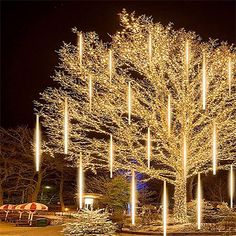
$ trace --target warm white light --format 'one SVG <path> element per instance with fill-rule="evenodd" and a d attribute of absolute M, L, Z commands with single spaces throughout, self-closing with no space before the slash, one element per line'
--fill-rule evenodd
<path fill-rule="evenodd" d="M 202 98 L 203 110 L 207 109 L 206 108 L 206 62 L 205 53 L 203 53 L 203 58 L 202 73 Z"/>
<path fill-rule="evenodd" d="M 132 171 L 132 181 L 131 186 L 132 184 L 131 188 L 132 192 L 131 193 L 131 211 L 132 225 L 135 225 L 135 216 L 136 210 L 135 212 L 136 204 L 136 188 L 135 177 L 135 173 L 133 169 Z"/>
<path fill-rule="evenodd" d="M 150 168 L 150 164 L 151 152 L 151 141 L 150 132 L 150 128 L 148 128 L 147 143 L 147 150 L 148 164 L 148 168 Z"/>
<path fill-rule="evenodd" d="M 198 229 L 201 229 L 201 206 L 202 202 L 200 201 L 202 201 L 201 196 L 202 195 L 201 192 L 201 186 L 200 173 L 198 173 L 198 177 L 197 192 L 197 223 Z"/>
<path fill-rule="evenodd" d="M 67 154 L 68 154 L 68 102 L 67 98 L 65 98 L 64 111 L 64 153 Z"/>
<path fill-rule="evenodd" d="M 40 115 L 36 115 L 36 122 L 35 137 L 35 155 L 36 171 L 38 172 L 40 168 L 40 164 L 41 148 L 41 143 L 40 139 L 41 139 L 40 131 L 39 116 Z"/>
<path fill-rule="evenodd" d="M 168 122 L 168 133 L 170 136 L 171 126 L 171 96 L 169 93 L 168 98 L 168 116 L 167 114 L 168 118 L 167 116 Z"/>
<path fill-rule="evenodd" d="M 130 126 L 131 122 L 131 101 L 132 103 L 131 98 L 131 82 L 129 82 L 128 85 L 128 123 Z"/>
<path fill-rule="evenodd" d="M 184 135 L 183 142 L 183 159 L 184 171 L 184 175 L 186 178 L 186 170 L 187 156 L 187 144 L 186 135 Z"/>
<path fill-rule="evenodd" d="M 213 171 L 213 175 L 216 175 L 217 161 L 217 138 L 216 129 L 216 125 L 214 121 L 213 123 L 213 129 L 212 144 L 212 157 Z"/>
<path fill-rule="evenodd" d="M 89 77 L 89 99 L 90 111 L 91 113 L 92 105 L 92 91 L 93 93 L 92 89 L 93 91 L 92 84 L 92 79 L 93 78 Z"/>
<path fill-rule="evenodd" d="M 233 165 L 231 165 L 230 168 L 230 207 L 233 208 L 233 204 L 234 192 L 234 186 L 235 188 L 234 181 L 234 176 L 233 169 Z"/>
<path fill-rule="evenodd" d="M 166 181 L 164 181 L 163 196 L 163 235 L 166 236 L 167 234 L 167 192 L 166 185 Z"/>
<path fill-rule="evenodd" d="M 148 42 L 148 46 L 149 60 L 151 63 L 152 55 L 152 37 L 151 33 L 149 33 Z"/>
<path fill-rule="evenodd" d="M 78 42 L 79 56 L 79 60 L 81 66 L 82 64 L 83 50 L 83 37 L 82 33 L 79 33 L 78 38 Z"/>
<path fill-rule="evenodd" d="M 112 51 L 113 50 L 109 49 L 109 72 L 110 82 L 111 84 L 112 76 L 112 67 L 113 69 L 112 60 Z"/>
<path fill-rule="evenodd" d="M 231 82 L 232 78 L 231 63 L 231 58 L 229 58 L 228 65 L 228 77 L 229 91 L 229 95 L 231 95 Z"/>
<path fill-rule="evenodd" d="M 80 153 L 79 166 L 79 168 L 77 180 L 78 191 L 76 192 L 78 192 L 77 196 L 79 197 L 79 208 L 82 209 L 83 207 L 83 168 L 82 157 L 82 153 Z"/>
<path fill-rule="evenodd" d="M 86 198 L 85 196 L 85 202 L 84 202 L 87 207 L 90 205 L 90 206 L 93 205 L 94 201 L 94 199 L 92 198 Z"/>
<path fill-rule="evenodd" d="M 113 176 L 113 138 L 111 133 L 110 135 L 110 178 L 114 177 Z"/>
<path fill-rule="evenodd" d="M 190 57 L 189 46 L 189 42 L 187 39 L 186 44 L 186 73 L 187 81 L 189 80 L 188 76 L 189 77 L 188 73 L 189 75 L 189 67 Z"/>

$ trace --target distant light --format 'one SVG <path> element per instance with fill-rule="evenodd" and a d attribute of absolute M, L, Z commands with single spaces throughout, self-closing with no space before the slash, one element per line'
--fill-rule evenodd
<path fill-rule="evenodd" d="M 69 212 L 69 208 L 65 208 L 66 213 L 68 210 Z"/>
<path fill-rule="evenodd" d="M 45 189 L 51 189 L 51 186 L 45 186 Z"/>

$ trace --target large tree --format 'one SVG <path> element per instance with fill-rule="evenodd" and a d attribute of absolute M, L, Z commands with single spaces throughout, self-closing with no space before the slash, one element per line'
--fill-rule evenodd
<path fill-rule="evenodd" d="M 225 43 L 218 44 L 217 41 L 202 42 L 199 36 L 192 32 L 187 32 L 183 29 L 174 30 L 170 24 L 166 26 L 152 22 L 151 18 L 144 16 L 137 17 L 133 14 L 129 14 L 123 11 L 120 15 L 122 29 L 112 36 L 109 44 L 103 43 L 95 32 L 83 34 L 76 29 L 72 30 L 78 34 L 78 45 L 66 44 L 59 51 L 60 60 L 59 69 L 55 72 L 54 80 L 60 85 L 53 88 L 47 88 L 41 95 L 41 100 L 36 103 L 36 109 L 41 115 L 42 124 L 46 128 L 49 139 L 48 147 L 53 148 L 54 152 L 62 153 L 66 150 L 65 143 L 65 104 L 68 104 L 69 138 L 67 159 L 73 160 L 76 166 L 80 151 L 84 153 L 84 167 L 94 169 L 99 167 L 108 168 L 109 163 L 110 139 L 111 133 L 113 140 L 114 170 L 122 169 L 127 170 L 133 169 L 150 177 L 166 181 L 175 186 L 174 200 L 175 204 L 174 209 L 176 222 L 186 222 L 186 180 L 200 172 L 212 171 L 212 149 L 217 150 L 217 169 L 227 169 L 230 163 L 235 165 L 235 89 L 233 81 L 236 58 L 234 46 L 230 46 Z M 148 129 L 151 137 L 151 149 L 147 148 Z M 213 126 L 217 132 L 213 143 Z"/>

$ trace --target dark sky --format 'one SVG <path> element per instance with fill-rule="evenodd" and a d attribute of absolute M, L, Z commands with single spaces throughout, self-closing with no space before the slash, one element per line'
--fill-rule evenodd
<path fill-rule="evenodd" d="M 35 119 L 33 112 L 33 100 L 38 99 L 39 95 L 46 87 L 54 85 L 50 77 L 54 72 L 55 67 L 58 63 L 58 58 L 55 51 L 59 49 L 62 44 L 62 41 L 75 43 L 76 39 L 74 34 L 71 32 L 71 28 L 75 26 L 80 30 L 85 31 L 96 31 L 104 41 L 109 39 L 107 33 L 113 34 L 119 26 L 119 19 L 117 14 L 124 8 L 130 11 L 135 11 L 139 15 L 141 14 L 152 15 L 155 22 L 160 22 L 165 25 L 169 22 L 173 22 L 175 29 L 184 27 L 185 29 L 195 31 L 206 41 L 209 37 L 215 38 L 235 44 L 235 1 L 171 1 L 159 2 L 135 1 L 95 2 L 91 1 L 83 2 L 53 2 L 41 1 L 27 2 L 1 1 L 1 126 L 6 127 L 14 127 L 18 125 L 27 125 L 33 128 Z"/>

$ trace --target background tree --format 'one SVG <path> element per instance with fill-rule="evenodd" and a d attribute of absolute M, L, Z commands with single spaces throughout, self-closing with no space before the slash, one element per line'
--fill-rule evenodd
<path fill-rule="evenodd" d="M 1 148 L 0 157 L 0 205 L 2 205 L 3 201 L 11 203 L 19 203 L 36 201 L 40 199 L 41 200 L 42 193 L 45 194 L 45 185 L 59 186 L 58 190 L 53 194 L 58 196 L 61 205 L 61 209 L 64 210 L 63 192 L 64 188 L 64 182 L 74 180 L 75 174 L 74 168 L 70 167 L 70 163 L 64 160 L 64 156 L 60 155 L 53 159 L 48 153 L 44 152 L 42 156 L 41 168 L 38 173 L 35 172 L 33 140 L 33 131 L 26 127 L 18 127 L 14 129 L 6 129 L 0 128 L 0 144 Z M 51 203 L 50 199 L 47 199 L 47 204 Z M 71 190 L 71 195 L 73 194 Z"/>
<path fill-rule="evenodd" d="M 154 24 L 150 18 L 144 16 L 136 17 L 123 11 L 120 15 L 122 29 L 113 36 L 109 45 L 100 41 L 95 32 L 83 34 L 83 44 L 81 44 L 81 34 L 76 29 L 72 30 L 79 35 L 78 45 L 66 44 L 59 50 L 60 62 L 59 69 L 53 78 L 58 83 L 60 87 L 48 88 L 41 94 L 41 101 L 36 103 L 36 109 L 42 118 L 42 124 L 46 128 L 49 142 L 48 146 L 58 153 L 64 153 L 63 129 L 65 98 L 67 98 L 69 117 L 69 149 L 67 158 L 73 160 L 76 166 L 80 150 L 84 155 L 84 169 L 108 168 L 109 160 L 110 135 L 113 134 L 114 152 L 114 164 L 113 171 L 123 169 L 128 171 L 133 169 L 152 178 L 166 181 L 175 187 L 174 198 L 174 206 L 175 220 L 179 222 L 186 222 L 186 180 L 200 172 L 212 171 L 212 135 L 214 122 L 217 129 L 217 149 L 218 169 L 227 169 L 230 163 L 235 165 L 235 91 L 233 82 L 236 60 L 235 47 L 223 43 L 219 44 L 214 39 L 207 42 L 202 42 L 199 36 L 192 32 L 187 32 L 183 29 L 173 30 L 171 23 L 165 27 L 158 23 Z M 149 127 L 151 138 L 151 162 L 149 167 L 147 152 L 147 136 Z M 201 91 L 205 88 L 205 96 Z M 128 88 L 132 90 L 128 95 Z M 131 108 L 131 117 L 128 109 Z M 128 107 L 128 98 L 130 102 Z"/>
<path fill-rule="evenodd" d="M 102 194 L 102 198 L 101 201 L 103 205 L 103 207 L 107 207 L 111 208 L 115 211 L 123 212 L 127 209 L 127 205 L 130 201 L 130 184 L 126 178 L 125 176 L 118 175 L 111 179 L 107 177 L 101 176 L 89 178 L 86 184 L 86 188 L 88 192 L 90 192 Z"/>

